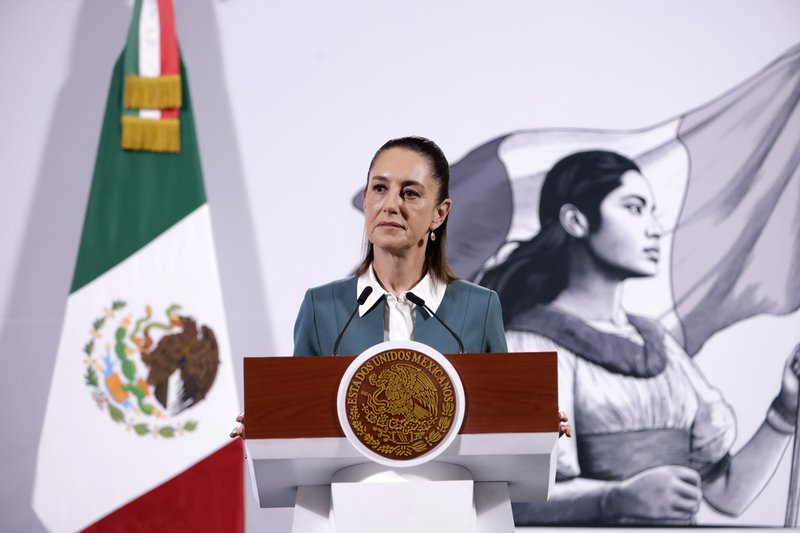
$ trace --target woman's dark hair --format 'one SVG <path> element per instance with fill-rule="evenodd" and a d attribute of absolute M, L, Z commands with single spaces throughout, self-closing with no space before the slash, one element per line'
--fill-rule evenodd
<path fill-rule="evenodd" d="M 554 300 L 568 285 L 568 250 L 573 238 L 565 231 L 560 222 L 560 210 L 564 204 L 573 204 L 587 217 L 590 232 L 596 231 L 601 224 L 600 204 L 609 193 L 620 186 L 622 175 L 630 170 L 639 171 L 639 167 L 631 160 L 614 152 L 597 150 L 574 153 L 558 161 L 547 174 L 540 193 L 539 216 L 541 227 L 539 233 L 530 240 L 520 243 L 504 262 L 488 270 L 480 280 L 481 284 L 496 291 L 500 297 L 505 321 L 509 321 L 520 312 L 540 303 L 548 303 Z"/>
<path fill-rule="evenodd" d="M 449 164 L 442 150 L 432 141 L 423 137 L 411 136 L 389 140 L 374 155 L 370 163 L 367 176 L 367 182 L 374 163 L 384 151 L 395 148 L 410 150 L 424 157 L 429 163 L 434 181 L 438 183 L 437 205 L 449 197 Z M 425 253 L 425 272 L 430 274 L 433 279 L 447 284 L 457 278 L 449 266 L 446 255 L 446 241 L 447 217 L 444 221 L 434 232 L 437 236 L 435 241 L 428 240 Z M 357 276 L 363 275 L 368 269 L 374 258 L 374 251 L 373 244 L 367 241 L 364 258 L 355 271 Z"/>

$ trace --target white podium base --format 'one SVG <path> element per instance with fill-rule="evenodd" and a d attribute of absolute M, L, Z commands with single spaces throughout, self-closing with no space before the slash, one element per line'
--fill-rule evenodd
<path fill-rule="evenodd" d="M 343 469 L 335 475 L 330 486 L 307 486 L 298 488 L 292 533 L 371 533 L 378 531 L 389 533 L 406 533 L 410 531 L 424 533 L 514 533 L 514 527 L 507 482 L 489 482 L 475 483 L 469 471 L 462 467 L 445 463 L 432 462 L 408 469 L 391 469 L 372 463 L 357 465 Z"/>
<path fill-rule="evenodd" d="M 511 500 L 515 502 L 545 501 L 554 485 L 558 432 L 546 433 L 459 434 L 451 446 L 438 457 L 437 461 L 461 465 L 468 469 L 474 482 L 487 482 L 508 481 Z M 292 507 L 297 500 L 297 486 L 329 486 L 335 473 L 349 467 L 365 463 L 365 457 L 353 447 L 345 437 L 330 438 L 266 439 L 247 439 L 246 446 L 253 491 L 261 507 Z"/>

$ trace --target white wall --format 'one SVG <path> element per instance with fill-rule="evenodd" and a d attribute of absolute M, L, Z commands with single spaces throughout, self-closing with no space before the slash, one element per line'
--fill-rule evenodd
<path fill-rule="evenodd" d="M 475 2 L 410 0 L 405 2 L 261 2 L 254 0 L 175 0 L 179 38 L 189 73 L 208 194 L 213 216 L 234 354 L 238 356 L 291 353 L 293 319 L 305 288 L 347 274 L 361 254 L 361 218 L 349 201 L 362 184 L 371 154 L 387 138 L 416 133 L 436 139 L 453 162 L 473 147 L 497 135 L 524 128 L 549 127 L 633 128 L 646 126 L 681 113 L 710 100 L 750 76 L 800 40 L 800 3 L 793 1 L 681 1 Z M 130 4 L 124 0 L 0 0 L 0 117 L 0 354 L 5 376 L 0 387 L 0 414 L 3 430 L 0 458 L 0 531 L 36 531 L 42 528 L 29 506 L 36 452 L 66 296 L 69 290 L 112 65 L 122 47 L 130 18 Z M 798 314 L 786 318 L 757 318 L 706 347 L 697 361 L 738 411 L 740 440 L 752 434 L 779 385 L 780 366 L 800 330 Z M 782 471 L 737 524 L 781 524 L 788 477 L 785 458 Z M 286 522 L 288 512 L 250 509 L 247 526 L 255 532 Z M 768 361 L 728 356 L 731 345 L 758 348 L 765 337 L 778 355 Z M 729 522 L 708 510 L 699 517 L 711 523 Z M 752 378 L 758 385 L 746 396 L 741 389 Z"/>

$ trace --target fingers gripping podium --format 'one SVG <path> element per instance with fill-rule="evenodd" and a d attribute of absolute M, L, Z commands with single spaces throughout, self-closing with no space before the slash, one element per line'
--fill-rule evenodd
<path fill-rule="evenodd" d="M 427 531 L 444 532 L 514 532 L 510 502 L 545 500 L 554 483 L 558 425 L 556 353 L 467 354 L 442 356 L 430 348 L 425 354 L 441 358 L 446 377 L 430 363 L 417 370 L 396 354 L 408 356 L 405 347 L 422 345 L 406 341 L 380 344 L 357 357 L 257 357 L 244 359 L 245 404 L 248 458 L 252 484 L 261 507 L 295 507 L 293 532 Z M 452 378 L 455 405 L 462 410 L 462 422 L 448 403 L 448 378 Z"/>

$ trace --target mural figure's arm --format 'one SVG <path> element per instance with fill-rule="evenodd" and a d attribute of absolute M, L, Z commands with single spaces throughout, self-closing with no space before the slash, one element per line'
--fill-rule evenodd
<path fill-rule="evenodd" d="M 722 475 L 705 484 L 703 488 L 706 501 L 717 510 L 728 515 L 737 516 L 743 512 L 764 488 L 776 470 L 794 431 L 798 401 L 798 376 L 800 376 L 800 344 L 788 359 L 784 369 L 780 393 L 771 407 L 765 420 L 750 440 L 733 456 L 727 469 Z"/>

